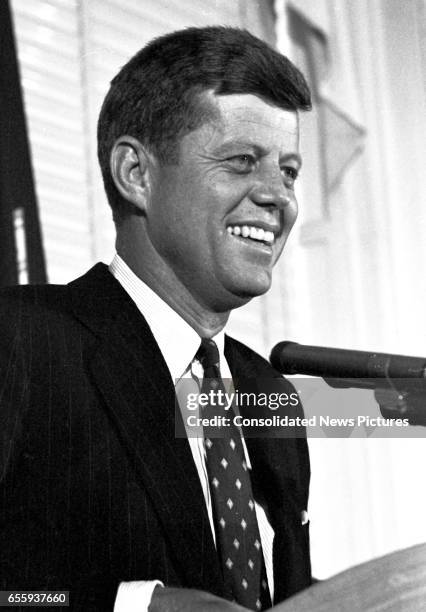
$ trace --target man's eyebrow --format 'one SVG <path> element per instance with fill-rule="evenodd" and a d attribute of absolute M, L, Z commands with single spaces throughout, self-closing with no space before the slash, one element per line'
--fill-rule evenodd
<path fill-rule="evenodd" d="M 214 149 L 213 153 L 219 155 L 230 153 L 241 148 L 249 148 L 255 152 L 256 154 L 263 155 L 267 153 L 267 149 L 259 145 L 248 140 L 231 140 L 221 144 Z"/>
<path fill-rule="evenodd" d="M 280 156 L 280 163 L 282 163 L 288 161 L 296 161 L 300 169 L 302 166 L 302 158 L 300 154 L 296 152 L 289 152 L 291 153 L 287 153 Z"/>

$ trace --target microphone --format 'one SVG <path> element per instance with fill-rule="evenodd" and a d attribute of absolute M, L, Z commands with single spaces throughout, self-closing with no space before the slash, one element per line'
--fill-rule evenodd
<path fill-rule="evenodd" d="M 382 378 L 389 379 L 426 379 L 426 358 L 355 350 L 351 350 L 304 345 L 293 342 L 287 341 L 278 343 L 273 349 L 270 356 L 270 360 L 273 367 L 284 374 L 300 374 L 325 378 L 362 379 Z"/>
<path fill-rule="evenodd" d="M 272 366 L 283 374 L 299 374 L 323 378 L 327 384 L 334 388 L 357 388 L 374 390 L 374 395 L 383 417 L 392 419 L 399 418 L 408 418 L 409 424 L 426 426 L 426 358 L 383 353 L 341 349 L 304 345 L 289 341 L 278 343 L 271 352 L 270 359 Z"/>

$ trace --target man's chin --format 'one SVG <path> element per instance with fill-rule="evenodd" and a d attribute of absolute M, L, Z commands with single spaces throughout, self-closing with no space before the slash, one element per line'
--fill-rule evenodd
<path fill-rule="evenodd" d="M 252 277 L 245 282 L 236 283 L 231 289 L 232 296 L 235 300 L 236 305 L 231 308 L 235 308 L 243 305 L 247 303 L 252 299 L 260 296 L 266 293 L 271 288 L 271 280 L 270 275 L 263 274 L 256 277 Z"/>
<path fill-rule="evenodd" d="M 243 270 L 234 268 L 232 271 L 229 266 L 214 278 L 212 282 L 206 284 L 202 287 L 204 296 L 203 302 L 215 312 L 228 312 L 239 307 L 243 306 L 253 299 L 266 293 L 271 288 L 271 281 L 272 271 L 267 269 L 255 269 Z"/>

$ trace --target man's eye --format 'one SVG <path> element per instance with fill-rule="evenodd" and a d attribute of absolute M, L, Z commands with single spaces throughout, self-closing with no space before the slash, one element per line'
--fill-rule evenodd
<path fill-rule="evenodd" d="M 292 186 L 297 179 L 299 175 L 299 170 L 291 166 L 285 166 L 281 168 L 281 171 L 287 186 Z"/>
<path fill-rule="evenodd" d="M 235 170 L 242 173 L 246 172 L 250 172 L 254 167 L 256 163 L 256 159 L 252 155 L 246 154 L 237 155 L 232 157 L 227 160 L 228 164 Z"/>

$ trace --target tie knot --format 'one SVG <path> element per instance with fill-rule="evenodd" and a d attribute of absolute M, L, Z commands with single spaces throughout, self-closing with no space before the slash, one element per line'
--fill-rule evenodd
<path fill-rule="evenodd" d="M 207 338 L 203 338 L 200 346 L 196 354 L 196 358 L 198 359 L 205 370 L 214 367 L 219 368 L 219 364 L 220 360 L 218 348 L 214 340 Z"/>

